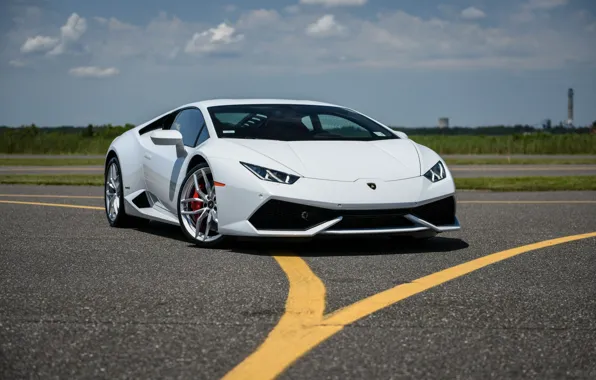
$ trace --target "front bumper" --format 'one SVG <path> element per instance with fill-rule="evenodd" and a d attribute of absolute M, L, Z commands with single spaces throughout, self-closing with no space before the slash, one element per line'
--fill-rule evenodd
<path fill-rule="evenodd" d="M 330 209 L 283 201 L 273 199 L 268 201 L 255 212 L 248 221 L 258 236 L 284 237 L 311 237 L 319 235 L 413 234 L 427 231 L 437 233 L 459 230 L 460 225 L 455 213 L 455 196 L 449 196 L 418 207 L 406 208 L 363 210 L 350 210 Z"/>
<path fill-rule="evenodd" d="M 226 160 L 213 160 L 209 163 L 214 169 L 216 180 L 226 185 L 217 189 L 219 232 L 225 235 L 256 237 L 309 237 L 320 235 L 410 234 L 454 231 L 461 228 L 455 214 L 455 187 L 450 172 L 445 180 L 434 183 L 421 176 L 401 180 L 385 181 L 374 178 L 363 178 L 353 182 L 347 182 L 301 178 L 293 185 L 278 184 L 260 180 L 239 164 Z M 437 214 L 438 206 L 452 202 L 452 210 Z M 369 188 L 368 183 L 375 183 L 376 189 Z M 440 214 L 449 216 L 442 219 L 435 217 Z M 304 210 L 308 213 L 306 220 L 302 218 Z"/>
<path fill-rule="evenodd" d="M 255 230 L 255 236 L 272 237 L 313 237 L 317 235 L 373 235 L 413 235 L 420 232 L 429 232 L 440 233 L 460 230 L 460 226 L 459 221 L 456 216 L 453 225 L 439 226 L 435 226 L 422 220 L 417 226 L 409 227 L 382 228 L 372 229 L 329 230 L 329 228 L 340 222 L 343 218 L 339 217 L 308 230 L 302 231 L 270 230 Z"/>

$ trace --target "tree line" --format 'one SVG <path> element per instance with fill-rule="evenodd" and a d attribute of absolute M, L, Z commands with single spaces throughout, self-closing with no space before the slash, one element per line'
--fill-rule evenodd
<path fill-rule="evenodd" d="M 548 123 L 543 124 L 539 127 L 535 126 L 518 124 L 514 125 L 501 125 L 489 126 L 467 127 L 455 126 L 442 128 L 436 127 L 407 127 L 391 126 L 391 128 L 403 131 L 410 135 L 478 135 L 491 136 L 542 133 L 555 134 L 575 134 L 596 133 L 596 121 L 594 121 L 591 126 L 579 127 L 568 127 L 560 124 L 553 126 Z M 0 126 L 0 136 L 7 133 L 25 136 L 36 136 L 40 134 L 50 133 L 55 134 L 77 134 L 83 137 L 115 138 L 126 131 L 135 127 L 134 124 L 127 123 L 123 125 L 114 125 L 110 124 L 96 125 L 89 124 L 85 127 L 77 126 L 40 127 L 34 124 L 17 127 Z"/>

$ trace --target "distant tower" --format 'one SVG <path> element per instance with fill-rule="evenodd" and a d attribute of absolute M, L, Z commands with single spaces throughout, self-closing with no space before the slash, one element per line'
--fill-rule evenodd
<path fill-rule="evenodd" d="M 449 128 L 449 118 L 445 117 L 442 117 L 438 119 L 438 127 L 442 129 L 443 128 Z"/>
<path fill-rule="evenodd" d="M 573 124 L 573 120 L 574 116 L 573 114 L 574 110 L 573 108 L 574 106 L 573 102 L 574 92 L 572 88 L 569 88 L 568 93 L 568 117 L 567 124 L 570 128 Z"/>

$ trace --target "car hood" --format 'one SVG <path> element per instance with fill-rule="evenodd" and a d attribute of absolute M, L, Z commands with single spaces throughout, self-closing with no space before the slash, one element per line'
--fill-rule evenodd
<path fill-rule="evenodd" d="M 361 179 L 373 179 L 389 181 L 409 178 L 420 176 L 420 163 L 418 153 L 413 143 L 409 140 L 400 139 L 369 141 L 299 141 L 255 140 L 229 139 L 228 142 L 232 142 L 255 151 L 293 170 L 302 176 L 308 178 L 341 181 L 355 181 Z"/>

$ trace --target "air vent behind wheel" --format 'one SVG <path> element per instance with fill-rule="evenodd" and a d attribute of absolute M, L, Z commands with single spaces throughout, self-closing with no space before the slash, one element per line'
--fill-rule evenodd
<path fill-rule="evenodd" d="M 147 208 L 151 207 L 151 206 L 147 197 L 147 196 L 146 192 L 143 192 L 134 198 L 132 202 L 138 207 L 141 208 Z"/>

